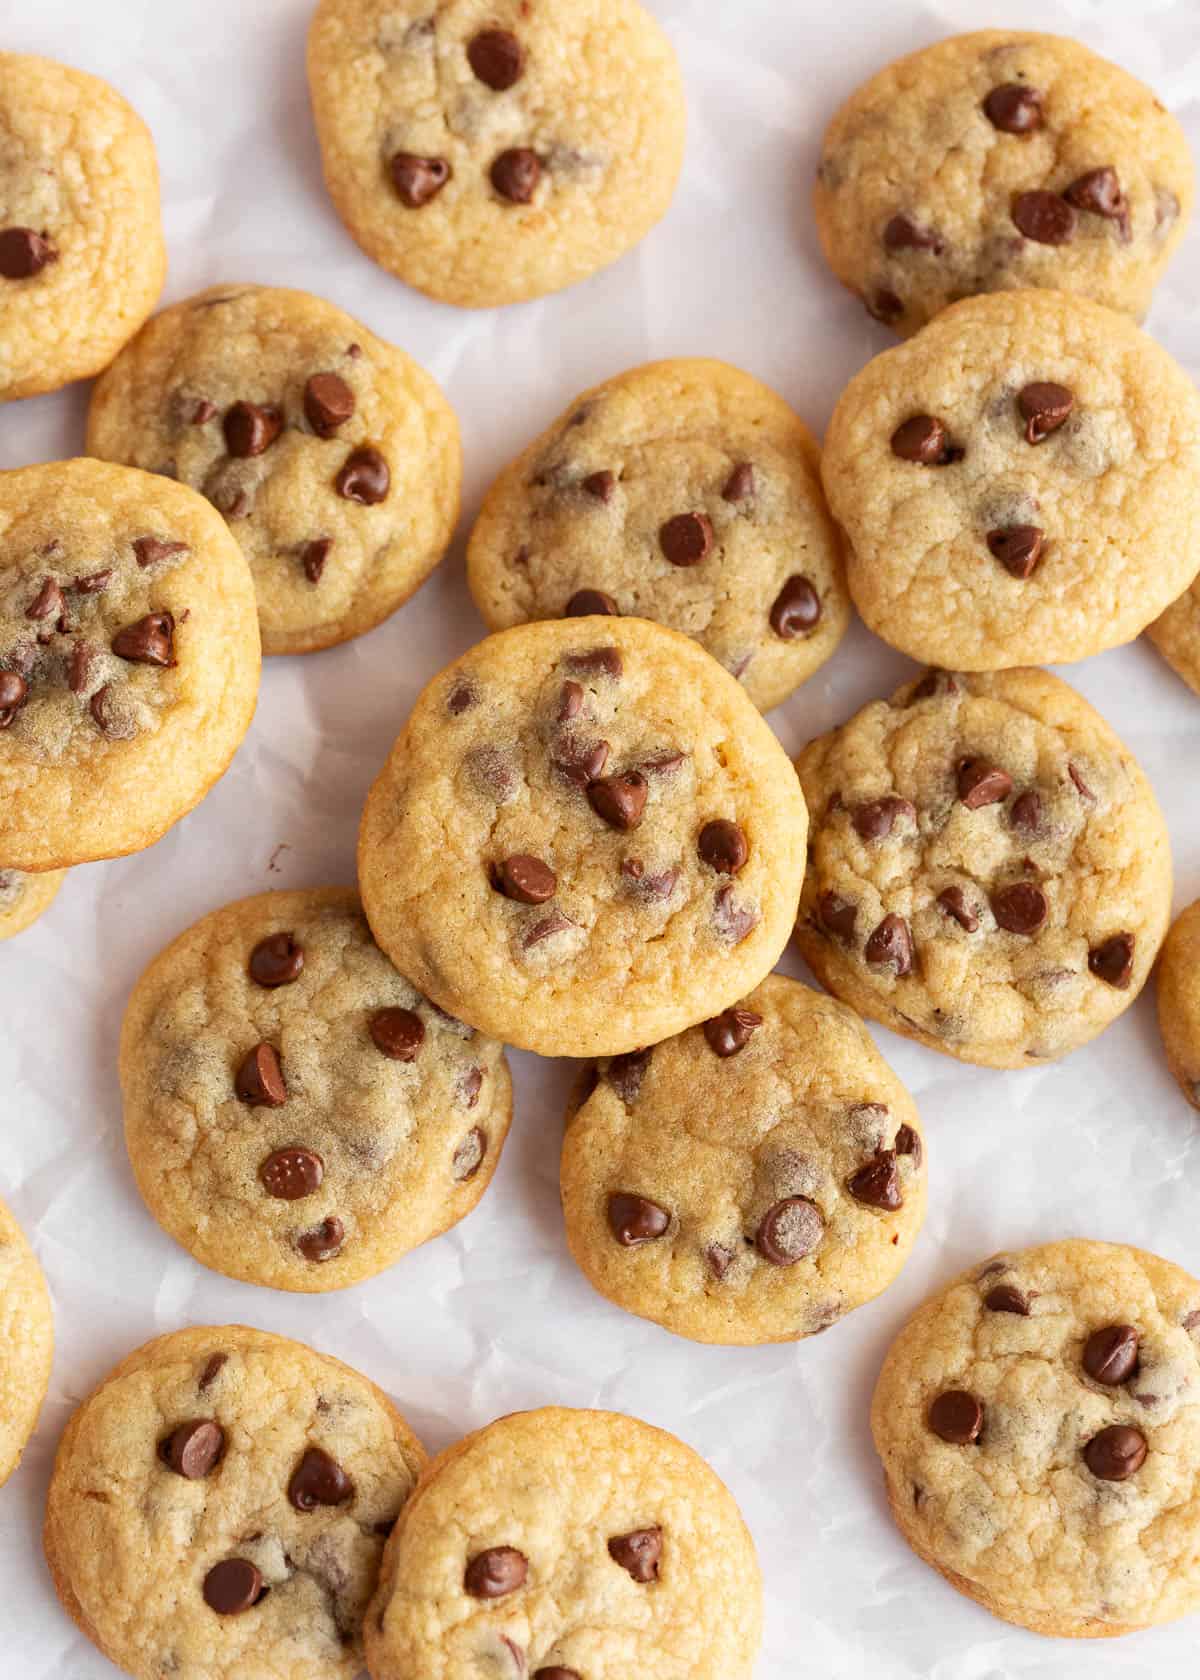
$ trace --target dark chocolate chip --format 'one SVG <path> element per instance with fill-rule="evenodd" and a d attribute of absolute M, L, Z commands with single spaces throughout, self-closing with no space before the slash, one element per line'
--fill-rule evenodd
<path fill-rule="evenodd" d="M 0 231 L 0 276 L 14 280 L 35 277 L 49 264 L 58 260 L 58 250 L 49 238 L 29 227 L 13 226 Z"/>
<path fill-rule="evenodd" d="M 819 595 L 808 577 L 795 573 L 785 581 L 770 610 L 769 621 L 772 631 L 781 639 L 792 640 L 814 629 L 821 617 L 822 608 Z"/>
<path fill-rule="evenodd" d="M 658 1579 L 662 1544 L 662 1529 L 657 1526 L 610 1538 L 608 1545 L 609 1554 L 637 1583 L 642 1584 Z"/>
<path fill-rule="evenodd" d="M 893 433 L 890 442 L 892 453 L 902 460 L 926 466 L 948 464 L 952 454 L 945 429 L 941 421 L 931 415 L 922 414 L 911 417 L 899 425 Z"/>
<path fill-rule="evenodd" d="M 928 1413 L 929 1424 L 934 1433 L 947 1443 L 962 1446 L 978 1441 L 983 1428 L 984 1412 L 982 1405 L 972 1394 L 962 1390 L 943 1391 L 933 1402 Z"/>
<path fill-rule="evenodd" d="M 554 871 L 542 860 L 529 854 L 513 854 L 500 862 L 495 871 L 495 882 L 501 892 L 508 898 L 524 904 L 541 904 L 552 898 L 557 890 L 557 878 Z"/>
<path fill-rule="evenodd" d="M 749 462 L 743 462 L 736 465 L 731 472 L 721 492 L 722 499 L 730 503 L 737 503 L 748 499 L 755 494 L 756 484 L 754 468 Z"/>
<path fill-rule="evenodd" d="M 27 681 L 18 672 L 7 670 L 0 670 L 0 729 L 8 728 L 27 699 L 29 690 Z"/>
<path fill-rule="evenodd" d="M 973 810 L 1004 801 L 1012 790 L 1013 784 L 1011 776 L 1004 770 L 980 758 L 967 757 L 961 760 L 957 768 L 957 798 L 969 809 Z"/>
<path fill-rule="evenodd" d="M 262 1163 L 259 1169 L 259 1177 L 267 1193 L 274 1198 L 290 1201 L 302 1199 L 316 1192 L 324 1178 L 324 1164 L 321 1156 L 314 1151 L 300 1146 L 292 1146 L 272 1152 Z"/>
<path fill-rule="evenodd" d="M 666 1210 L 651 1200 L 632 1193 L 619 1192 L 609 1195 L 607 1206 L 607 1217 L 611 1232 L 621 1246 L 630 1247 L 661 1238 L 669 1228 L 670 1216 Z"/>
<path fill-rule="evenodd" d="M 503 91 L 513 86 L 520 78 L 524 69 L 525 55 L 519 39 L 509 31 L 497 28 L 478 31 L 467 45 L 467 57 L 471 68 L 477 78 L 494 91 Z"/>
<path fill-rule="evenodd" d="M 454 716 L 459 716 L 477 703 L 478 693 L 468 681 L 460 681 L 455 685 L 447 699 L 447 711 Z"/>
<path fill-rule="evenodd" d="M 711 522 L 705 513 L 689 512 L 676 515 L 664 523 L 659 530 L 659 545 L 664 556 L 671 565 L 681 568 L 690 568 L 702 562 L 713 548 L 714 534 Z"/>
<path fill-rule="evenodd" d="M 421 208 L 430 202 L 445 186 L 451 177 L 451 169 L 446 159 L 435 156 L 424 156 L 402 151 L 392 157 L 389 168 L 393 186 L 402 203 L 409 208 Z"/>
<path fill-rule="evenodd" d="M 586 588 L 575 592 L 568 601 L 564 610 L 564 617 L 576 617 L 602 615 L 617 616 L 619 612 L 617 604 L 612 596 L 602 591 Z"/>
<path fill-rule="evenodd" d="M 700 831 L 697 842 L 697 852 L 702 861 L 718 872 L 731 875 L 739 873 L 748 860 L 749 846 L 744 831 L 737 823 L 727 819 L 716 819 L 706 824 Z"/>
<path fill-rule="evenodd" d="M 865 957 L 868 964 L 879 967 L 891 967 L 898 978 L 908 975 L 914 967 L 914 951 L 911 933 L 907 921 L 896 913 L 888 913 L 868 937 L 865 948 Z"/>
<path fill-rule="evenodd" d="M 229 1355 L 223 1352 L 218 1352 L 209 1356 L 201 1372 L 197 1386 L 200 1393 L 205 1393 L 215 1380 L 217 1376 L 228 1361 Z"/>
<path fill-rule="evenodd" d="M 137 564 L 140 568 L 145 568 L 180 553 L 186 552 L 188 545 L 182 542 L 172 541 L 151 536 L 146 536 L 134 540 L 132 546 Z M 76 588 L 82 588 L 82 583 L 77 581 Z M 97 575 L 111 577 L 111 573 Z"/>
<path fill-rule="evenodd" d="M 887 288 L 879 288 L 864 299 L 865 306 L 872 317 L 886 324 L 892 323 L 902 315 L 904 307 L 903 303 L 896 293 Z"/>
<path fill-rule="evenodd" d="M 225 1444 L 225 1434 L 220 1425 L 210 1419 L 187 1421 L 176 1427 L 159 1445 L 159 1454 L 163 1462 L 178 1475 L 188 1480 L 200 1480 L 208 1475 L 221 1458 Z"/>
<path fill-rule="evenodd" d="M 114 574 L 112 567 L 98 572 L 77 577 L 71 587 L 80 594 L 89 595 L 102 592 L 108 588 Z M 138 539 L 143 542 L 151 541 L 155 539 Z M 136 552 L 139 544 L 135 542 L 133 546 Z M 174 545 L 162 545 L 169 548 Z M 139 560 L 139 564 L 147 563 Z"/>
<path fill-rule="evenodd" d="M 542 175 L 542 163 L 537 153 L 530 148 L 520 147 L 502 151 L 490 168 L 490 180 L 497 193 L 504 199 L 515 204 L 529 204 L 534 197 Z"/>
<path fill-rule="evenodd" d="M 975 932 L 979 925 L 979 915 L 970 908 L 964 891 L 960 886 L 954 885 L 942 891 L 938 896 L 936 902 L 943 911 L 950 916 L 967 932 Z"/>
<path fill-rule="evenodd" d="M 894 1142 L 894 1148 L 897 1155 L 912 1157 L 914 1166 L 919 1166 L 922 1158 L 922 1146 L 919 1134 L 909 1124 L 903 1124 L 897 1131 Z"/>
<path fill-rule="evenodd" d="M 998 889 L 991 895 L 990 902 L 993 915 L 1000 928 L 1017 935 L 1031 936 L 1043 926 L 1048 916 L 1048 903 L 1042 888 L 1031 882 L 1019 881 Z"/>
<path fill-rule="evenodd" d="M 324 1262 L 336 1255 L 344 1240 L 344 1224 L 337 1216 L 329 1216 L 318 1225 L 300 1234 L 296 1243 L 298 1250 L 305 1258 L 314 1263 Z"/>
<path fill-rule="evenodd" d="M 112 652 L 125 661 L 165 668 L 173 667 L 176 663 L 173 641 L 175 621 L 171 613 L 160 612 L 147 615 L 133 624 L 124 627 L 112 638 Z"/>
<path fill-rule="evenodd" d="M 464 1587 L 467 1593 L 476 1598 L 488 1600 L 500 1598 L 520 1588 L 528 1576 L 528 1563 L 526 1557 L 514 1547 L 503 1546 L 489 1549 L 475 1555 L 469 1560 L 464 1573 Z"/>
<path fill-rule="evenodd" d="M 351 1480 L 339 1463 L 321 1448 L 308 1447 L 288 1482 L 287 1496 L 290 1504 L 298 1511 L 309 1512 L 320 1506 L 334 1507 L 345 1503 L 353 1497 L 354 1489 Z"/>
<path fill-rule="evenodd" d="M 263 938 L 254 947 L 248 960 L 248 973 L 255 982 L 266 988 L 275 988 L 294 982 L 303 971 L 305 959 L 304 950 L 291 932 L 282 931 Z"/>
<path fill-rule="evenodd" d="M 354 414 L 356 405 L 355 393 L 347 382 L 334 372 L 320 372 L 309 377 L 305 385 L 303 402 L 305 415 L 314 432 L 321 438 L 329 438 Z"/>
<path fill-rule="evenodd" d="M 988 119 L 996 129 L 1009 134 L 1024 136 L 1039 128 L 1043 121 L 1042 96 L 1039 90 L 1021 83 L 1007 83 L 992 89 L 983 101 L 983 110 Z"/>
<path fill-rule="evenodd" d="M 262 1598 L 266 1591 L 261 1574 L 255 1565 L 248 1560 L 237 1557 L 226 1559 L 212 1567 L 206 1574 L 202 1588 L 204 1600 L 213 1611 L 221 1615 L 236 1615 L 246 1612 Z"/>
<path fill-rule="evenodd" d="M 623 1103 L 628 1105 L 636 1101 L 652 1056 L 652 1047 L 624 1053 L 610 1059 L 607 1070 L 607 1081 Z"/>
<path fill-rule="evenodd" d="M 646 802 L 648 790 L 646 778 L 638 771 L 632 770 L 601 779 L 591 780 L 587 787 L 587 798 L 593 810 L 610 826 L 622 832 L 632 831 L 640 823 Z"/>
<path fill-rule="evenodd" d="M 1083 1450 L 1083 1456 L 1089 1470 L 1099 1479 L 1110 1481 L 1124 1481 L 1140 1469 L 1146 1458 L 1148 1450 L 1146 1439 L 1138 1429 L 1126 1425 L 1114 1424 L 1101 1430 L 1087 1442 Z"/>
<path fill-rule="evenodd" d="M 390 1059 L 406 1062 L 414 1060 L 425 1038 L 425 1028 L 419 1016 L 406 1008 L 388 1007 L 376 1011 L 369 1020 L 368 1029 L 376 1048 Z"/>
<path fill-rule="evenodd" d="M 859 1202 L 886 1211 L 897 1211 L 903 1204 L 895 1150 L 882 1150 L 848 1177 L 846 1183 L 851 1195 Z"/>
<path fill-rule="evenodd" d="M 944 241 L 934 230 L 920 226 L 904 215 L 894 215 L 884 227 L 883 242 L 886 249 L 893 252 L 909 249 L 932 251 L 936 256 L 944 250 Z"/>
<path fill-rule="evenodd" d="M 1070 389 L 1058 383 L 1039 381 L 1025 385 L 1019 393 L 1017 400 L 1019 411 L 1026 422 L 1025 435 L 1027 442 L 1034 446 L 1064 424 L 1074 408 L 1074 395 Z"/>
<path fill-rule="evenodd" d="M 1027 580 L 1038 566 L 1044 545 L 1044 532 L 1038 527 L 1024 524 L 994 529 L 987 534 L 987 542 L 990 552 L 1015 579 Z"/>
<path fill-rule="evenodd" d="M 311 583 L 315 584 L 319 582 L 333 545 L 333 538 L 323 537 L 311 541 L 304 545 L 300 557 L 306 579 Z"/>
<path fill-rule="evenodd" d="M 1120 220 L 1128 216 L 1128 209 L 1116 171 L 1109 165 L 1085 172 L 1063 190 L 1062 196 L 1074 207 L 1109 219 Z"/>
<path fill-rule="evenodd" d="M 1140 1340 L 1138 1330 L 1127 1324 L 1114 1324 L 1096 1330 L 1088 1337 L 1083 1350 L 1082 1361 L 1085 1371 L 1093 1380 L 1109 1386 L 1117 1386 L 1128 1380 L 1138 1369 Z"/>
<path fill-rule="evenodd" d="M 589 496 L 604 503 L 610 502 L 615 492 L 617 483 L 615 472 L 606 469 L 593 472 L 582 480 L 582 488 Z"/>
<path fill-rule="evenodd" d="M 702 1030 L 711 1049 L 721 1058 L 728 1058 L 745 1048 L 756 1028 L 762 1024 L 763 1016 L 741 1006 L 735 1006 L 704 1022 Z"/>
<path fill-rule="evenodd" d="M 50 577 L 45 577 L 35 597 L 25 611 L 25 617 L 35 621 L 56 620 L 62 615 L 65 605 L 63 591 L 57 581 Z"/>
<path fill-rule="evenodd" d="M 581 685 L 569 679 L 562 685 L 556 719 L 560 723 L 571 721 L 581 712 L 584 698 L 584 691 Z"/>
<path fill-rule="evenodd" d="M 1135 943 L 1134 934 L 1120 933 L 1107 939 L 1089 951 L 1088 966 L 1093 975 L 1116 989 L 1127 989 L 1132 978 Z"/>
<path fill-rule="evenodd" d="M 235 1091 L 239 1100 L 251 1106 L 282 1107 L 287 1099 L 287 1090 L 278 1053 L 272 1045 L 264 1041 L 253 1048 L 243 1060 L 235 1078 Z"/>
<path fill-rule="evenodd" d="M 96 650 L 92 644 L 83 640 L 78 640 L 73 644 L 68 663 L 68 686 L 71 692 L 78 695 L 86 691 L 94 662 Z"/>
<path fill-rule="evenodd" d="M 1038 243 L 1057 246 L 1067 243 L 1074 237 L 1077 224 L 1077 214 L 1068 202 L 1058 194 L 1042 190 L 1032 190 L 1017 195 L 1012 205 L 1012 219 L 1019 231 L 1027 238 Z"/>
<path fill-rule="evenodd" d="M 984 1297 L 984 1305 L 990 1311 L 1028 1317 L 1030 1309 L 1029 1297 L 1016 1286 L 1002 1283 L 993 1286 Z"/>
<path fill-rule="evenodd" d="M 889 795 L 856 806 L 851 813 L 851 821 L 855 830 L 862 839 L 869 841 L 888 837 L 899 819 L 906 818 L 915 822 L 916 810 L 911 802 L 899 796 Z"/>
<path fill-rule="evenodd" d="M 378 450 L 370 446 L 361 446 L 351 453 L 336 476 L 334 483 L 335 490 L 342 498 L 364 505 L 373 506 L 385 501 L 390 489 L 390 472 L 387 461 Z"/>
<path fill-rule="evenodd" d="M 1035 790 L 1027 790 L 1017 797 L 1010 808 L 1009 819 L 1012 827 L 1028 837 L 1036 836 L 1040 829 L 1042 817 L 1042 800 Z"/>
<path fill-rule="evenodd" d="M 847 941 L 853 939 L 857 918 L 857 907 L 830 890 L 820 894 L 817 907 L 820 923 L 829 932 Z"/>
<path fill-rule="evenodd" d="M 222 422 L 228 455 L 238 458 L 252 458 L 263 454 L 277 438 L 283 426 L 282 416 L 277 409 L 244 401 L 237 401 L 227 411 Z"/>
<path fill-rule="evenodd" d="M 779 1201 L 767 1210 L 758 1225 L 754 1240 L 758 1252 L 770 1264 L 781 1267 L 798 1263 L 814 1251 L 822 1241 L 825 1228 L 824 1218 L 819 1207 L 805 1196 L 792 1196 Z"/>

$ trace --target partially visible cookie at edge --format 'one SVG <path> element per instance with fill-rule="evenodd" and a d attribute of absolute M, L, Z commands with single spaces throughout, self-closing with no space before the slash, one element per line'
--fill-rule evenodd
<path fill-rule="evenodd" d="M 24 931 L 45 913 L 55 899 L 67 872 L 63 870 L 52 870 L 30 875 L 14 870 L 0 869 L 0 941 L 11 938 Z"/>
<path fill-rule="evenodd" d="M 1200 582 L 1194 582 L 1146 631 L 1147 638 L 1182 680 L 1196 692 L 1200 694 Z"/>
<path fill-rule="evenodd" d="M 51 1375 L 54 1338 L 53 1311 L 45 1277 L 29 1244 L 9 1209 L 0 1201 L 0 1484 L 6 1481 L 19 1464 L 28 1441 L 35 1428 Z"/>
<path fill-rule="evenodd" d="M 1200 899 L 1186 908 L 1172 925 L 1163 946 L 1156 974 L 1158 1019 L 1169 1067 L 1182 1092 L 1192 1106 L 1200 1109 L 1200 903 Z"/>

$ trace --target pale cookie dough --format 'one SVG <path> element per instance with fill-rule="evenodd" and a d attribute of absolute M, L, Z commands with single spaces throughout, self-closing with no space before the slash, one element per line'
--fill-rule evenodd
<path fill-rule="evenodd" d="M 686 120 L 682 83 L 673 49 L 655 19 L 633 0 L 395 0 L 320 0 L 308 38 L 308 75 L 327 188 L 348 230 L 369 256 L 410 284 L 442 301 L 471 307 L 505 304 L 557 291 L 616 261 L 643 238 L 667 211 L 682 164 Z"/>
<path fill-rule="evenodd" d="M 48 1387 L 53 1355 L 53 1312 L 46 1282 L 37 1260 L 8 1208 L 0 1201 L 0 1484 L 7 1480 L 18 1465 L 36 1423 Z"/>
<path fill-rule="evenodd" d="M 525 625 L 491 636 L 428 684 L 367 799 L 359 840 L 359 885 L 375 937 L 400 970 L 441 1007 L 497 1038 L 544 1055 L 609 1056 L 652 1044 L 738 1001 L 771 970 L 786 944 L 802 876 L 807 817 L 799 786 L 779 743 L 736 681 L 691 639 L 642 619 L 588 618 Z"/>
<path fill-rule="evenodd" d="M 1025 291 L 970 299 L 946 311 L 917 338 L 877 357 L 853 379 L 839 401 L 825 439 L 822 474 L 831 509 L 846 533 L 849 590 L 866 623 L 883 639 L 919 660 L 972 671 L 1076 660 L 1131 640 L 1192 582 L 1200 557 L 1200 393 L 1169 355 L 1123 316 L 1064 293 Z"/>
<path fill-rule="evenodd" d="M 98 373 L 142 325 L 161 292 L 166 272 L 157 165 L 151 133 L 136 112 L 103 80 L 44 58 L 0 52 L 0 401 L 34 395 Z"/>
<path fill-rule="evenodd" d="M 1196 692 L 1200 694 L 1200 582 L 1196 582 L 1146 630 L 1147 637 L 1180 677 Z"/>
<path fill-rule="evenodd" d="M 1158 1018 L 1169 1067 L 1186 1098 L 1195 1108 L 1200 1108 L 1200 900 L 1188 907 L 1173 924 L 1164 943 L 1156 975 Z"/>
<path fill-rule="evenodd" d="M 1187 223 L 1194 197 L 1194 173 L 1185 133 L 1163 104 L 1137 79 L 1067 37 L 990 29 L 950 38 L 891 64 L 854 93 L 834 117 L 826 134 L 815 189 L 816 223 L 826 257 L 838 278 L 862 300 L 870 313 L 902 334 L 914 332 L 948 304 L 975 293 L 1034 287 L 1063 289 L 1140 317 Z"/>
<path fill-rule="evenodd" d="M 1147 1252 L 1109 1243 L 1070 1239 L 995 1258 L 972 1270 L 920 1309 L 892 1344 L 874 1393 L 872 1427 L 894 1517 L 911 1547 L 957 1588 L 1005 1620 L 1053 1637 L 1106 1637 L 1171 1620 L 1200 1606 L 1200 1285 L 1182 1269 Z"/>
<path fill-rule="evenodd" d="M 193 491 L 148 474 L 91 460 L 74 460 L 0 473 L 0 867 L 42 871 L 137 851 L 151 844 L 195 805 L 224 771 L 250 725 L 259 688 L 260 650 L 252 581 L 243 556 L 218 515 Z"/>
<path fill-rule="evenodd" d="M 438 1011 L 398 974 L 373 941 L 354 890 L 333 888 L 264 893 L 210 913 L 157 957 L 135 987 L 124 1019 L 120 1057 L 127 1146 L 140 1191 L 159 1224 L 205 1265 L 245 1281 L 306 1293 L 338 1289 L 372 1275 L 466 1216 L 482 1197 L 497 1166 L 511 1117 L 511 1081 L 501 1046 Z"/>
<path fill-rule="evenodd" d="M 1129 1007 L 1148 978 L 1169 920 L 1173 873 L 1166 825 L 1145 775 L 1103 719 L 1064 682 L 1042 671 L 1020 670 L 981 676 L 932 672 L 863 709 L 844 726 L 809 743 L 796 764 L 814 822 L 796 940 L 820 981 L 858 1012 L 947 1055 L 992 1067 L 1022 1067 L 1055 1059 L 1091 1040 Z"/>
<path fill-rule="evenodd" d="M 216 286 L 155 316 L 96 385 L 89 414 L 87 448 L 95 456 L 165 474 L 203 493 L 224 514 L 250 565 L 256 587 L 265 654 L 310 652 L 364 633 L 390 615 L 417 589 L 443 556 L 458 517 L 462 453 L 455 415 L 433 379 L 409 357 L 331 304 L 303 292 L 256 286 Z"/>
<path fill-rule="evenodd" d="M 923 1219 L 925 1202 L 924 1139 L 911 1097 L 878 1054 L 864 1025 L 849 1009 L 783 976 L 773 975 L 735 1007 L 651 1050 L 602 1063 L 583 1088 L 569 1122 L 560 1163 L 563 1207 L 571 1253 L 594 1286 L 616 1304 L 697 1341 L 741 1345 L 793 1340 L 819 1333 L 887 1287 L 906 1261 Z"/>
<path fill-rule="evenodd" d="M 0 941 L 13 937 L 28 928 L 48 909 L 55 898 L 66 875 L 66 871 L 48 871 L 32 875 L 13 870 L 0 869 Z"/>
<path fill-rule="evenodd" d="M 648 617 L 692 636 L 741 682 L 754 703 L 764 710 L 780 702 L 832 655 L 848 624 L 850 611 L 839 542 L 819 480 L 819 451 L 807 428 L 779 396 L 748 374 L 711 359 L 680 359 L 641 366 L 587 392 L 502 472 L 486 498 L 468 545 L 468 581 L 480 611 L 491 630 L 528 621 L 600 613 Z"/>
<path fill-rule="evenodd" d="M 159 1337 L 126 1357 L 75 1412 L 60 1444 L 48 1497 L 43 1544 L 56 1589 L 66 1611 L 106 1657 L 138 1680 L 353 1680 L 362 1671 L 362 1619 L 375 1583 L 385 1540 L 416 1482 L 426 1454 L 383 1391 L 343 1363 L 283 1337 L 239 1326 L 189 1328 Z"/>
<path fill-rule="evenodd" d="M 762 1586 L 753 1544 L 732 1496 L 708 1465 L 678 1439 L 634 1418 L 607 1412 L 549 1408 L 508 1416 L 471 1435 L 430 1462 L 389 1543 L 364 1630 L 371 1680 L 650 1680 L 750 1680 L 761 1637 Z"/>

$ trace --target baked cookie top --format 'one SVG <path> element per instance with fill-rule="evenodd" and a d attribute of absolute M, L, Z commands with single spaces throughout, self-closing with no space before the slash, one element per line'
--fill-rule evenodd
<path fill-rule="evenodd" d="M 1164 819 L 1144 774 L 1103 719 L 1065 683 L 1043 671 L 1019 670 L 980 676 L 931 672 L 806 746 L 796 765 L 814 823 L 796 939 L 821 982 L 859 1012 L 948 1055 L 989 1066 L 1020 1067 L 1057 1058 L 1091 1039 L 1130 1006 L 1148 977 L 1168 923 L 1173 876 Z"/>
<path fill-rule="evenodd" d="M 707 1464 L 675 1437 L 631 1417 L 605 1412 L 548 1408 L 505 1417 L 450 1448 L 428 1466 L 386 1549 L 380 1582 L 366 1621 L 367 1656 L 373 1680 L 406 1680 L 416 1675 L 452 1680 L 493 1673 L 503 1680 L 614 1680 L 641 1673 L 662 1680 L 749 1680 L 761 1637 L 761 1580 L 752 1542 L 731 1495 Z"/>
<path fill-rule="evenodd" d="M 437 0 L 320 0 L 308 38 L 308 74 L 327 187 L 347 228 L 369 256 L 410 284 L 443 301 L 468 306 L 500 305 L 556 291 L 615 261 L 640 240 L 666 212 L 681 168 L 686 124 L 682 84 L 674 52 L 655 19 L 635 0 Z"/>
<path fill-rule="evenodd" d="M 142 324 L 161 292 L 166 270 L 156 157 L 149 129 L 126 101 L 103 80 L 44 58 L 9 52 L 0 55 L 0 400 L 33 395 L 100 372 Z"/>
<path fill-rule="evenodd" d="M 964 1275 L 918 1311 L 891 1346 L 875 1391 L 871 1421 L 894 1515 L 910 1545 L 955 1585 L 1005 1619 L 1053 1636 L 1115 1635 L 1182 1615 L 1200 1603 L 1200 1285 L 1180 1268 L 1149 1253 L 1108 1243 L 1070 1239 L 995 1258 Z"/>
<path fill-rule="evenodd" d="M 975 293 L 1034 287 L 1062 289 L 1140 317 L 1191 213 L 1195 176 L 1184 130 L 1151 91 L 1127 72 L 1066 37 L 1017 31 L 989 30 L 956 36 L 894 62 L 862 86 L 836 113 L 825 136 L 815 190 L 816 223 L 829 265 L 875 317 L 904 335 L 914 331 L 952 302 Z"/>
<path fill-rule="evenodd" d="M 1148 638 L 1180 677 L 1195 691 L 1200 693 L 1200 580 L 1183 593 L 1146 631 Z"/>
<path fill-rule="evenodd" d="M 0 1201 L 0 1484 L 7 1480 L 19 1463 L 27 1442 L 33 1432 L 48 1385 L 53 1357 L 53 1313 L 46 1282 L 37 1260 L 9 1209 Z"/>
<path fill-rule="evenodd" d="M 852 1011 L 784 976 L 772 975 L 738 1005 L 661 1045 L 599 1065 L 570 1117 L 561 1162 L 563 1208 L 572 1254 L 595 1288 L 619 1305 L 694 1340 L 730 1344 L 784 1341 L 818 1333 L 883 1290 L 903 1266 L 922 1221 L 925 1202 L 924 1144 L 915 1106 Z"/>
<path fill-rule="evenodd" d="M 351 1680 L 362 1670 L 362 1617 L 374 1586 L 385 1540 L 413 1486 L 426 1455 L 383 1391 L 342 1363 L 286 1338 L 239 1326 L 189 1328 L 153 1340 L 119 1363 L 74 1414 L 60 1444 L 49 1492 L 44 1536 L 47 1559 L 63 1606 L 104 1655 L 139 1680 L 313 1680 Z"/>
<path fill-rule="evenodd" d="M 1199 899 L 1185 909 L 1172 926 L 1163 946 L 1156 977 L 1159 1024 L 1170 1069 L 1188 1101 L 1200 1109 L 1200 903 Z"/>
<path fill-rule="evenodd" d="M 14 870 L 0 869 L 0 941 L 13 937 L 32 925 L 50 906 L 57 894 L 65 877 L 66 871 L 47 871 L 33 875 Z"/>
<path fill-rule="evenodd" d="M 0 867 L 45 870 L 141 850 L 194 806 L 227 766 L 251 721 L 258 691 L 260 652 L 252 582 L 244 558 L 218 515 L 195 493 L 164 478 L 91 460 L 73 460 L 0 473 Z"/>
<path fill-rule="evenodd" d="M 741 682 L 762 710 L 779 703 L 831 655 L 847 627 L 850 611 L 838 538 L 819 483 L 819 451 L 806 427 L 778 395 L 749 375 L 716 360 L 678 359 L 635 368 L 586 393 L 502 472 L 488 494 L 469 541 L 467 577 L 488 627 L 591 613 L 626 614 L 655 620 L 692 636 Z"/>
<path fill-rule="evenodd" d="M 155 960 L 134 989 L 123 1024 L 120 1059 L 127 1145 L 140 1190 L 156 1220 L 203 1263 L 234 1277 L 287 1290 L 315 1292 L 340 1288 L 372 1275 L 465 1216 L 478 1202 L 495 1171 L 511 1117 L 511 1082 L 501 1046 L 436 1009 L 399 975 L 373 941 L 353 889 L 328 888 L 264 893 L 214 911 L 184 933 Z"/>
<path fill-rule="evenodd" d="M 855 604 L 872 630 L 916 659 L 971 670 L 1077 660 L 1132 639 L 1193 581 L 1200 541 L 1200 393 L 1168 354 L 1124 317 L 1065 293 L 1026 291 L 970 299 L 944 312 L 918 338 L 877 357 L 853 379 L 837 404 L 825 441 L 821 472 L 832 511 L 846 533 L 848 581 Z"/>
<path fill-rule="evenodd" d="M 691 639 L 647 621 L 615 617 L 526 624 L 487 638 L 434 679 L 424 691 L 368 797 L 360 832 L 359 875 L 365 910 L 381 947 L 426 996 L 481 1030 L 544 1055 L 609 1055 L 643 1047 L 738 1001 L 770 971 L 786 943 L 802 874 L 807 818 L 798 783 L 778 742 L 735 680 Z"/>
<path fill-rule="evenodd" d="M 206 495 L 225 517 L 245 554 L 255 580 L 264 653 L 297 653 L 318 649 L 370 630 L 409 597 L 441 559 L 458 516 L 462 456 L 455 415 L 433 379 L 411 359 L 332 304 L 300 291 L 245 285 L 214 287 L 155 316 L 96 384 L 89 413 L 87 446 L 90 454 L 173 477 Z"/>

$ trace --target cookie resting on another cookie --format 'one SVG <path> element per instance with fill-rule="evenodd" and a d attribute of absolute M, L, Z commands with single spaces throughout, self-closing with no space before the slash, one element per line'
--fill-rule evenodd
<path fill-rule="evenodd" d="M 35 1255 L 8 1208 L 0 1201 L 0 1485 L 7 1480 L 17 1466 L 36 1425 L 51 1375 L 54 1336 L 52 1307 L 46 1282 Z"/>
<path fill-rule="evenodd" d="M 1170 1070 L 1188 1101 L 1200 1109 L 1200 900 L 1184 910 L 1172 926 L 1164 943 L 1156 975 L 1158 1019 Z"/>
<path fill-rule="evenodd" d="M 65 879 L 66 871 L 47 871 L 37 874 L 26 874 L 13 870 L 0 869 L 0 941 L 13 937 L 32 925 L 51 905 Z"/>

